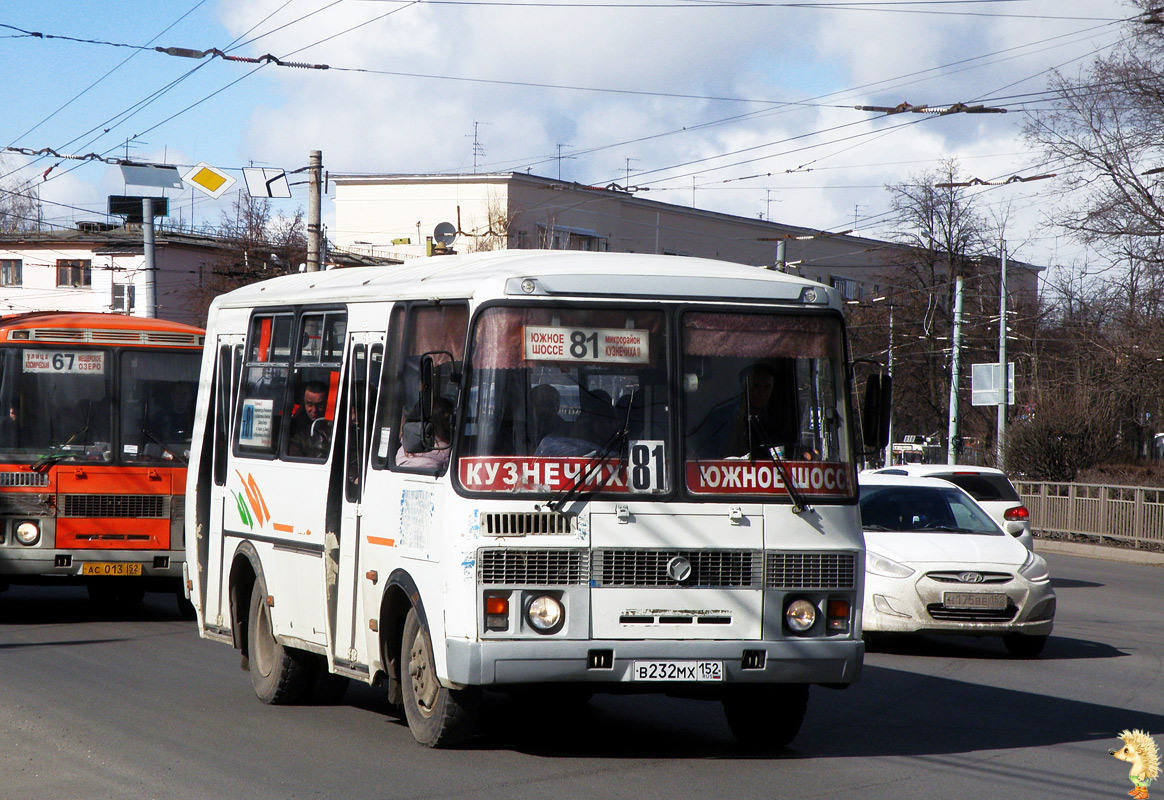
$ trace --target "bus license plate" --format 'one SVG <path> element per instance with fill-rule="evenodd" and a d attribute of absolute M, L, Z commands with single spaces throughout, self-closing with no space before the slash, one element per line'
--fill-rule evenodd
<path fill-rule="evenodd" d="M 134 577 L 142 575 L 142 564 L 131 562 L 124 563 L 120 562 L 88 562 L 82 564 L 81 576 L 105 576 Z"/>
<path fill-rule="evenodd" d="M 722 662 L 718 661 L 634 661 L 632 677 L 634 681 L 666 681 L 719 682 L 723 680 Z"/>
<path fill-rule="evenodd" d="M 945 592 L 943 598 L 943 603 L 947 608 L 968 609 L 1005 610 L 1008 603 L 1008 596 L 1004 593 L 976 592 Z"/>

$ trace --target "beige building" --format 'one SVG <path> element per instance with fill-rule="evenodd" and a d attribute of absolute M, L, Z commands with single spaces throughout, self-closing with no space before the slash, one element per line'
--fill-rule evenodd
<path fill-rule="evenodd" d="M 841 288 L 849 299 L 872 298 L 889 291 L 887 269 L 900 247 L 890 242 L 862 237 L 851 232 L 825 232 L 649 200 L 646 193 L 630 193 L 615 187 L 593 187 L 520 173 L 459 175 L 330 175 L 335 188 L 335 227 L 330 231 L 333 247 L 358 254 L 403 259 L 425 255 L 431 241 L 448 240 L 456 251 L 542 248 L 655 253 L 712 258 L 776 269 L 782 255 L 785 270 Z M 1012 293 L 1035 298 L 1039 268 L 1014 263 L 1009 283 Z"/>
<path fill-rule="evenodd" d="M 150 316 L 202 326 L 206 320 L 192 310 L 188 293 L 208 277 L 224 246 L 212 237 L 157 231 L 155 239 L 155 314 L 146 309 L 147 276 L 141 227 L 116 227 L 102 223 L 81 223 L 73 230 L 16 232 L 0 235 L 0 314 L 47 310 L 62 311 L 116 312 L 139 316 Z"/>

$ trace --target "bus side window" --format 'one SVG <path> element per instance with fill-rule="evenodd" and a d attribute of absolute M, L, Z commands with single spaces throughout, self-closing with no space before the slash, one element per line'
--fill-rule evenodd
<path fill-rule="evenodd" d="M 380 374 L 380 381 L 377 399 L 371 454 L 371 462 L 374 469 L 385 469 L 389 463 L 389 456 L 394 438 L 398 435 L 394 421 L 400 403 L 401 383 L 397 378 L 402 372 L 401 348 L 406 307 L 402 304 L 397 304 L 391 312 L 387 338 L 383 356 L 383 367 Z"/>
<path fill-rule="evenodd" d="M 346 326 L 346 314 L 340 310 L 321 313 L 306 313 L 300 318 L 298 346 L 296 351 L 287 440 L 285 452 L 288 457 L 323 461 L 327 459 L 335 426 L 340 370 Z"/>
<path fill-rule="evenodd" d="M 252 319 L 248 337 L 234 430 L 234 442 L 240 455 L 274 456 L 278 444 L 291 361 L 294 318 L 290 313 L 270 315 L 257 315 Z"/>
<path fill-rule="evenodd" d="M 364 344 L 354 344 L 352 350 L 352 356 L 349 369 L 349 383 L 348 402 L 350 406 L 348 414 L 348 426 L 346 443 L 345 480 L 345 497 L 350 502 L 358 502 L 360 495 L 360 483 L 365 462 L 364 438 L 366 410 L 368 365 L 367 350 Z"/>

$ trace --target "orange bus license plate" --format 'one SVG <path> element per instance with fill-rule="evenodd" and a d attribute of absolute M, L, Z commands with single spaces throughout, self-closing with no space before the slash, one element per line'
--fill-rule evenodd
<path fill-rule="evenodd" d="M 142 563 L 101 562 L 89 562 L 82 564 L 81 574 L 85 576 L 142 576 Z"/>

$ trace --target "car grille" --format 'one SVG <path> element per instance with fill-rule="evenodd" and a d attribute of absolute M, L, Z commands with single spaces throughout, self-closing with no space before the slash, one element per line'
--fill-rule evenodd
<path fill-rule="evenodd" d="M 1012 574 L 1001 572 L 980 572 L 976 570 L 963 570 L 959 571 L 927 572 L 926 577 L 937 582 L 965 584 L 1000 584 L 1009 582 L 1014 579 Z M 960 576 L 968 573 L 975 573 L 982 576 L 982 581 L 963 581 Z"/>
<path fill-rule="evenodd" d="M 856 559 L 853 553 L 794 553 L 768 552 L 767 557 L 765 587 L 772 589 L 851 589 L 855 587 Z"/>
<path fill-rule="evenodd" d="M 947 608 L 944 604 L 936 603 L 927 606 L 927 611 L 933 620 L 945 622 L 994 623 L 1005 623 L 1014 619 L 1018 610 L 1016 606 L 1010 605 L 1005 609 L 992 610 L 984 609 L 957 609 Z"/>
<path fill-rule="evenodd" d="M 674 587 L 759 588 L 762 584 L 762 560 L 759 552 L 748 550 L 665 550 L 620 548 L 595 550 L 593 582 L 596 587 Z M 691 568 L 689 577 L 681 582 L 668 575 L 668 565 L 676 558 L 687 559 Z"/>
<path fill-rule="evenodd" d="M 5 487 L 40 487 L 49 485 L 49 477 L 47 473 L 29 472 L 2 472 L 0 475 L 0 486 Z"/>
<path fill-rule="evenodd" d="M 478 583 L 482 585 L 538 585 L 545 586 L 586 584 L 588 580 L 589 552 L 583 549 L 557 549 L 551 550 L 490 548 L 479 550 L 478 573 Z"/>
<path fill-rule="evenodd" d="M 61 495 L 59 516 L 75 518 L 124 518 L 165 519 L 169 518 L 166 495 Z"/>

